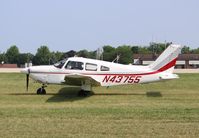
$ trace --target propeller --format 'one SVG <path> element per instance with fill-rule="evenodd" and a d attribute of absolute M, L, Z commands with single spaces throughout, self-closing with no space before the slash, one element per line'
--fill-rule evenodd
<path fill-rule="evenodd" d="M 29 82 L 29 79 L 30 69 L 28 69 L 28 73 L 26 75 L 26 89 L 28 93 Z"/>

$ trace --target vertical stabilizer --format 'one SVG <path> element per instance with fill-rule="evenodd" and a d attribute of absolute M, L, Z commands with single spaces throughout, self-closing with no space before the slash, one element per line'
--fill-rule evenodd
<path fill-rule="evenodd" d="M 154 70 L 162 72 L 165 71 L 170 73 L 174 73 L 173 72 L 176 62 L 178 56 L 181 52 L 182 47 L 181 45 L 177 45 L 171 44 L 173 45 L 168 46 L 168 48 L 158 57 L 156 61 L 149 65 L 150 68 Z"/>

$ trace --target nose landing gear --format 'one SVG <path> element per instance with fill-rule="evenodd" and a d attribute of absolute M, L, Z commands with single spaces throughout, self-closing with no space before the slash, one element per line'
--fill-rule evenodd
<path fill-rule="evenodd" d="M 45 87 L 47 87 L 47 85 L 43 84 L 42 87 L 37 90 L 37 94 L 40 95 L 45 95 L 46 93 Z"/>

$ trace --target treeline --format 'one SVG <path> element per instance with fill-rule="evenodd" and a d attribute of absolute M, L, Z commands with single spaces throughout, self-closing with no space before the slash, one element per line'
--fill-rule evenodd
<path fill-rule="evenodd" d="M 35 65 L 47 65 L 55 63 L 65 58 L 76 56 L 96 59 L 98 51 L 89 51 L 85 50 L 75 51 L 71 50 L 66 52 L 53 51 L 51 52 L 47 46 L 41 46 L 41 47 L 37 49 L 37 51 L 35 55 L 31 53 L 20 53 L 20 52 L 17 46 L 14 45 L 9 48 L 8 48 L 6 52 L 2 53 L 0 53 L 0 62 L 3 63 L 17 64 L 18 66 L 23 65 L 26 63 L 32 62 L 34 66 Z M 103 50 L 102 48 L 103 54 L 99 56 L 97 56 L 103 58 L 103 60 L 108 61 L 112 61 L 115 59 L 117 59 L 119 63 L 126 64 L 132 63 L 133 59 L 132 58 L 133 54 L 159 54 L 163 52 L 171 43 L 150 43 L 150 45 L 148 46 L 135 46 L 125 45 L 119 46 L 116 48 L 109 45 L 103 46 Z M 186 46 L 184 46 L 182 50 L 183 55 L 184 54 L 188 54 L 190 53 L 199 54 L 199 48 L 195 49 L 191 49 L 190 47 Z"/>

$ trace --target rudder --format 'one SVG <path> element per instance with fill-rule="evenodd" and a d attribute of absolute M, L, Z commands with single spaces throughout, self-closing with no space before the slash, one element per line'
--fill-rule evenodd
<path fill-rule="evenodd" d="M 174 68 L 177 60 L 178 55 L 181 53 L 182 46 L 180 45 L 175 45 L 173 44 L 169 46 L 168 47 L 156 60 L 156 61 L 149 65 L 150 68 L 154 70 L 162 72 L 164 71 L 168 72 L 173 73 Z"/>

